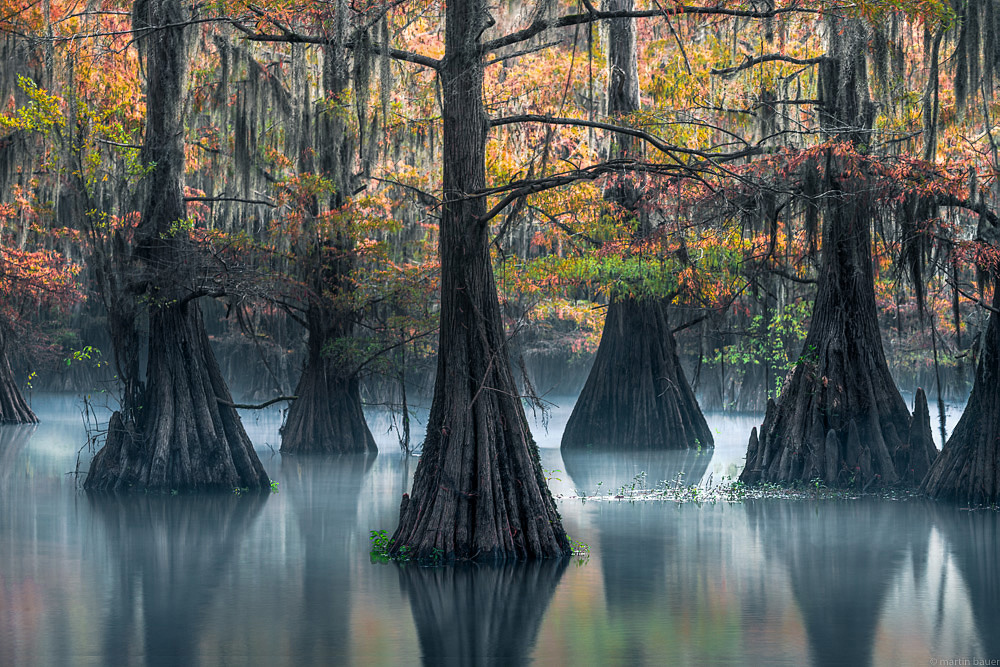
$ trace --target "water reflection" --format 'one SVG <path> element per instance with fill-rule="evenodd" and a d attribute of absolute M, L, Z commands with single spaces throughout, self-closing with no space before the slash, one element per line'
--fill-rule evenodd
<path fill-rule="evenodd" d="M 792 594 L 801 612 L 813 665 L 869 665 L 873 663 L 873 651 L 887 593 L 911 555 L 913 564 L 926 563 L 930 533 L 928 504 L 919 502 L 900 505 L 879 501 L 823 502 L 758 501 L 745 503 L 749 526 L 763 546 L 767 558 L 783 565 L 791 584 Z M 918 566 L 914 572 L 922 580 L 924 570 Z"/>
<path fill-rule="evenodd" d="M 658 502 L 637 504 L 614 502 L 601 504 L 595 511 L 597 545 L 591 545 L 599 559 L 609 617 L 625 622 L 624 628 L 650 614 L 663 624 L 666 636 L 686 605 L 695 605 L 699 592 L 692 589 L 702 578 L 690 568 L 700 565 L 679 556 L 685 540 L 680 533 L 693 526 L 666 511 L 666 506 Z M 627 497 L 634 479 L 638 487 L 669 483 L 695 483 L 701 479 L 711 459 L 710 452 L 700 453 L 694 450 L 633 453 L 594 453 L 563 450 L 564 465 L 578 489 L 601 489 L 604 494 L 621 492 Z M 658 648 L 636 637 L 634 641 L 626 641 L 620 648 L 620 658 L 628 664 L 641 664 L 654 655 Z"/>
<path fill-rule="evenodd" d="M 760 563 L 748 558 L 734 564 L 733 557 L 748 539 L 743 517 L 724 505 L 709 508 L 658 501 L 628 502 L 628 488 L 621 500 L 587 502 L 581 518 L 581 538 L 590 541 L 591 559 L 587 567 L 599 567 L 607 620 L 593 619 L 576 640 L 588 648 L 589 660 L 622 664 L 686 664 L 709 661 L 725 664 L 746 659 L 749 665 L 756 662 L 746 651 L 760 650 L 759 645 L 746 645 L 739 631 L 741 578 L 759 573 Z M 648 485 L 655 486 L 658 481 L 681 479 L 687 485 L 699 481 L 709 465 L 712 452 L 680 451 L 633 454 L 562 452 L 566 470 L 577 489 L 611 488 L 611 492 L 645 471 Z M 745 592 L 751 600 L 767 592 L 760 586 Z"/>
<path fill-rule="evenodd" d="M 409 600 L 418 635 L 423 665 L 452 665 L 464 667 L 501 664 L 526 664 L 533 652 L 541 623 L 569 560 L 559 559 L 538 562 L 495 565 L 462 565 L 434 568 L 405 564 L 399 566 L 400 587 Z"/>
<path fill-rule="evenodd" d="M 358 502 L 365 478 L 375 460 L 375 455 L 360 454 L 335 457 L 283 456 L 281 470 L 284 481 L 282 491 L 290 501 L 304 546 L 304 562 L 302 568 L 302 596 L 293 625 L 295 638 L 293 644 L 296 657 L 303 664 L 320 664 L 336 657 L 346 657 L 350 643 L 350 626 L 352 609 L 347 599 L 351 590 L 351 556 L 366 545 L 356 539 Z"/>
<path fill-rule="evenodd" d="M 1000 551 L 1000 514 L 990 510 L 968 511 L 945 504 L 935 505 L 935 524 L 948 541 L 948 552 L 966 585 L 977 632 L 982 646 L 979 656 L 1000 660 L 1000 635 L 997 625 L 1000 620 L 1000 566 L 998 562 Z"/>
<path fill-rule="evenodd" d="M 269 497 L 263 494 L 190 496 L 133 496 L 125 498 L 88 494 L 87 502 L 105 530 L 107 545 L 117 566 L 117 574 L 106 593 L 115 601 L 105 606 L 102 651 L 106 664 L 128 664 L 134 656 L 144 654 L 149 665 L 199 665 L 199 640 L 206 622 L 211 615 L 216 591 L 227 574 L 249 528 Z"/>
<path fill-rule="evenodd" d="M 24 425 L 0 425 L 0 494 L 8 492 L 12 480 L 24 474 L 24 467 L 17 464 L 21 454 L 38 427 L 34 423 Z"/>
<path fill-rule="evenodd" d="M 662 512 L 663 508 L 658 507 L 647 512 L 644 507 L 633 507 L 623 512 L 618 508 L 608 508 L 607 515 L 602 515 L 597 527 L 605 596 L 611 610 L 648 604 L 651 598 L 662 594 L 667 573 L 662 560 L 677 549 L 678 521 L 661 522 L 659 516 L 646 516 Z M 634 480 L 637 488 L 652 487 L 662 482 L 697 483 L 706 472 L 712 451 L 701 452 L 691 449 L 654 452 L 580 452 L 569 449 L 562 452 L 566 472 L 580 491 L 604 494 L 629 494 Z M 622 536 L 622 521 L 629 537 Z"/>
<path fill-rule="evenodd" d="M 646 508 L 633 506 L 624 511 L 619 507 L 610 507 L 602 513 L 598 522 L 598 545 L 606 599 L 611 613 L 621 609 L 635 608 L 648 604 L 651 598 L 662 593 L 667 575 L 662 561 L 678 548 L 678 521 L 660 522 L 663 507 Z M 561 451 L 566 470 L 578 490 L 598 490 L 602 494 L 629 494 L 634 480 L 637 488 L 652 487 L 662 482 L 695 483 L 701 479 L 709 464 L 711 453 L 686 450 L 629 453 L 595 452 L 580 452 L 569 449 Z"/>
<path fill-rule="evenodd" d="M 701 480 L 712 458 L 712 449 L 701 451 L 691 449 L 670 451 L 632 452 L 581 451 L 569 449 L 561 451 L 567 474 L 571 477 L 577 491 L 582 496 L 615 494 L 623 487 L 630 488 L 635 480 L 636 488 L 655 487 L 662 482 L 673 484 L 677 482 L 685 485 L 696 484 Z"/>
<path fill-rule="evenodd" d="M 571 500 L 574 489 L 612 491 L 645 470 L 648 484 L 685 472 L 685 483 L 695 483 L 706 465 L 717 481 L 745 452 L 746 424 L 709 416 L 716 433 L 716 451 L 631 455 L 572 453 L 560 458 L 557 412 L 541 455 L 570 535 L 591 545 L 590 562 L 523 564 L 494 568 L 437 570 L 370 564 L 368 531 L 395 527 L 400 496 L 409 489 L 415 460 L 399 457 L 393 435 L 372 427 L 384 450 L 376 460 L 268 456 L 280 421 L 265 414 L 254 423 L 256 443 L 281 491 L 266 497 L 134 497 L 126 505 L 77 493 L 72 471 L 85 436 L 74 400 L 35 398 L 38 427 L 0 427 L 0 665 L 153 664 L 396 665 L 485 662 L 554 664 L 789 665 L 839 663 L 928 665 L 930 661 L 1000 658 L 995 626 L 1000 616 L 1000 515 L 918 502 L 854 502 L 771 501 L 740 504 Z"/>

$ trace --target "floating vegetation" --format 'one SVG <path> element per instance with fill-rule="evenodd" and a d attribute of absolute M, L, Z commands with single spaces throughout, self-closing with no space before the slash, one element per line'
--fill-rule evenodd
<path fill-rule="evenodd" d="M 579 499 L 585 501 L 671 501 L 677 503 L 714 503 L 718 502 L 739 503 L 747 501 L 768 499 L 845 501 L 866 498 L 900 501 L 924 497 L 914 490 L 898 489 L 885 489 L 873 492 L 864 492 L 858 489 L 828 488 L 819 477 L 807 483 L 788 485 L 764 483 L 751 486 L 727 476 L 715 483 L 711 475 L 703 482 L 695 484 L 686 483 L 683 473 L 678 473 L 672 480 L 662 480 L 652 486 L 647 483 L 645 472 L 639 472 L 630 482 L 617 486 L 599 483 L 594 493 L 589 494 L 577 489 L 577 495 L 561 496 L 562 499 Z"/>

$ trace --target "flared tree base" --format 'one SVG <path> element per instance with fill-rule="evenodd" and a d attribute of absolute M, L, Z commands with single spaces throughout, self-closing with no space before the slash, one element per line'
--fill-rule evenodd
<path fill-rule="evenodd" d="M 805 350 L 777 402 L 769 401 L 764 422 L 759 433 L 754 428 L 748 446 L 747 463 L 739 479 L 745 483 L 808 483 L 820 478 L 828 486 L 840 488 L 894 485 L 903 482 L 917 483 L 920 473 L 907 473 L 910 461 L 930 460 L 924 432 L 915 442 L 910 442 L 910 415 L 882 360 L 881 364 L 862 339 L 848 336 L 830 336 L 818 346 L 811 346 L 807 337 Z"/>
<path fill-rule="evenodd" d="M 105 445 L 93 459 L 84 487 L 89 491 L 124 492 L 173 492 L 253 490 L 268 490 L 270 482 L 244 429 L 210 347 L 197 303 L 191 303 L 155 309 L 150 316 L 150 356 L 143 402 L 133 424 L 117 411 L 111 418 Z"/>
<path fill-rule="evenodd" d="M 324 368 L 325 364 L 321 361 L 306 368 L 296 390 L 297 399 L 292 403 L 282 433 L 281 453 L 286 454 L 376 454 L 378 450 L 363 413 L 358 382 L 357 378 L 341 378 Z"/>
<path fill-rule="evenodd" d="M 956 501 L 974 506 L 995 506 L 1000 504 L 1000 323 L 995 312 L 991 315 L 972 392 L 961 418 L 940 454 L 921 484 L 921 491 L 935 498 Z M 1000 296 L 994 296 L 993 308 L 1000 306 Z"/>
<path fill-rule="evenodd" d="M 557 510 L 542 473 L 536 445 L 532 440 L 519 405 L 509 398 L 498 399 L 494 392 L 481 394 L 469 410 L 455 410 L 453 406 L 443 408 L 450 413 L 445 420 L 429 418 L 428 432 L 410 495 L 404 494 L 400 509 L 400 523 L 392 539 L 391 554 L 430 563 L 458 561 L 499 562 L 563 557 L 570 553 L 570 547 Z"/>
<path fill-rule="evenodd" d="M 38 419 L 25 400 L 18 387 L 5 354 L 0 357 L 0 424 L 31 424 L 38 423 Z"/>
<path fill-rule="evenodd" d="M 713 436 L 680 365 L 673 336 L 666 315 L 666 306 L 660 300 L 614 300 L 609 306 L 601 341 L 591 372 L 566 426 L 561 447 L 568 449 L 629 450 L 634 451 L 712 447 Z"/>

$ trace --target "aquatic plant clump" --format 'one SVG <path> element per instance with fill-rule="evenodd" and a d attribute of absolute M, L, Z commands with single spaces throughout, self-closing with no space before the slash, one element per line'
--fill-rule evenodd
<path fill-rule="evenodd" d="M 599 483 L 594 493 L 590 494 L 577 489 L 577 495 L 556 497 L 560 499 L 579 499 L 583 501 L 629 501 L 671 501 L 677 503 L 740 503 L 749 501 L 770 499 L 791 500 L 857 500 L 863 498 L 876 498 L 888 500 L 906 500 L 922 497 L 913 490 L 885 489 L 874 492 L 864 492 L 827 487 L 819 477 L 807 483 L 788 485 L 773 483 L 749 485 L 738 479 L 723 477 L 721 481 L 715 482 L 710 478 L 703 483 L 691 484 L 686 482 L 682 472 L 670 480 L 661 480 L 653 485 L 646 485 L 646 472 L 640 472 L 630 482 L 616 486 Z"/>

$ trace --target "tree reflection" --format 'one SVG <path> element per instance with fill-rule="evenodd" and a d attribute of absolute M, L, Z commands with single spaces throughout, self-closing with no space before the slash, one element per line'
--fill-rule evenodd
<path fill-rule="evenodd" d="M 18 459 L 24 449 L 37 429 L 37 425 L 33 424 L 23 425 L 0 425 L 0 492 L 6 493 L 10 488 L 12 482 L 17 476 L 18 470 L 23 470 L 23 466 L 19 468 L 17 464 Z"/>
<path fill-rule="evenodd" d="M 401 587 L 409 601 L 420 642 L 423 664 L 469 667 L 498 664 L 525 664 L 530 661 L 540 626 L 555 590 L 570 559 L 557 559 L 489 565 L 460 564 L 434 568 L 421 567 L 412 562 L 398 565 Z"/>
<path fill-rule="evenodd" d="M 287 456 L 282 457 L 283 492 L 290 500 L 304 545 L 302 605 L 299 611 L 299 622 L 295 624 L 296 641 L 292 644 L 297 660 L 302 664 L 318 664 L 329 661 L 336 656 L 344 656 L 350 643 L 350 621 L 352 607 L 349 600 L 352 555 L 368 553 L 367 544 L 358 544 L 357 518 L 358 500 L 366 475 L 375 459 L 374 455 L 358 454 L 333 457 Z"/>
<path fill-rule="evenodd" d="M 858 501 L 844 503 L 825 502 L 821 505 L 792 501 L 749 501 L 745 506 L 751 528 L 764 548 L 769 562 L 781 563 L 787 571 L 794 597 L 801 612 L 814 665 L 872 665 L 875 639 L 887 592 L 909 554 L 914 554 L 914 564 L 925 563 L 930 534 L 926 505 L 916 502 L 908 506 L 887 506 L 886 501 Z M 918 565 L 917 575 L 922 576 L 923 568 Z"/>
<path fill-rule="evenodd" d="M 1000 635 L 997 631 L 997 622 L 1000 617 L 1000 565 L 997 558 L 1000 553 L 1000 514 L 992 510 L 969 511 L 957 508 L 953 505 L 935 505 L 935 522 L 949 544 L 949 552 L 966 585 L 984 657 L 1000 659 Z"/>
<path fill-rule="evenodd" d="M 145 653 L 147 665 L 195 665 L 200 663 L 198 651 L 205 618 L 219 584 L 225 579 L 245 535 L 267 500 L 268 494 L 180 496 L 139 495 L 126 498 L 90 493 L 86 497 L 94 513 L 104 525 L 109 549 L 117 558 L 120 590 L 108 596 L 118 604 L 111 605 L 104 631 L 104 659 L 107 664 L 126 664 L 137 654 Z M 137 639 L 137 631 L 141 632 L 144 644 L 142 648 L 132 645 Z"/>
<path fill-rule="evenodd" d="M 663 525 L 662 507 L 657 507 L 649 521 L 657 525 L 647 525 L 645 508 L 628 506 L 628 512 L 620 512 L 612 506 L 597 516 L 598 540 L 605 595 L 610 610 L 626 608 L 644 608 L 652 598 L 663 595 L 666 585 L 667 570 L 663 560 L 672 561 L 667 554 L 676 551 L 678 539 L 676 521 Z M 712 453 L 684 450 L 638 453 L 579 452 L 565 449 L 562 453 L 567 472 L 578 490 L 592 494 L 599 488 L 601 494 L 616 494 L 624 484 L 626 497 L 636 476 L 645 473 L 645 486 L 654 487 L 662 481 L 672 484 L 676 482 L 686 485 L 698 483 L 706 472 Z"/>

